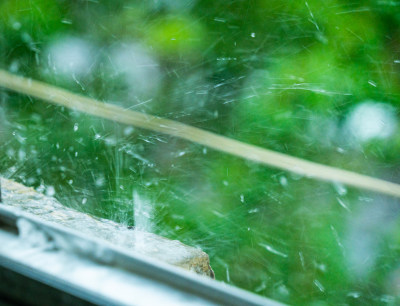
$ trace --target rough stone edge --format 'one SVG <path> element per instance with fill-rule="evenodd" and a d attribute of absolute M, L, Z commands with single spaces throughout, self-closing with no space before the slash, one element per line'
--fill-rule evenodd
<path fill-rule="evenodd" d="M 63 205 L 54 198 L 50 197 L 38 192 L 34 189 L 23 185 L 14 181 L 0 177 L 2 192 L 2 202 L 0 205 L 5 205 L 17 207 L 23 211 L 34 215 L 47 221 L 54 222 L 75 230 L 82 231 L 86 234 L 106 241 L 112 244 L 124 247 L 131 251 L 135 251 L 162 261 L 194 272 L 201 275 L 205 275 L 214 278 L 214 273 L 210 265 L 209 257 L 206 253 L 199 249 L 188 246 L 176 240 L 172 240 L 150 233 L 129 229 L 125 226 L 110 220 L 94 217 L 88 214 L 70 208 Z M 170 256 L 162 256 L 163 254 L 135 246 L 135 242 L 126 240 L 134 240 L 135 234 L 157 246 L 169 245 L 168 250 L 170 251 L 175 249 L 181 252 L 180 258 L 176 257 L 175 259 Z M 74 221 L 79 219 L 92 227 L 86 230 L 73 226 Z M 110 236 L 100 234 L 110 230 Z M 116 238 L 121 238 L 122 243 L 116 243 Z M 36 205 L 40 202 L 40 206 Z M 38 210 L 35 212 L 31 210 Z"/>

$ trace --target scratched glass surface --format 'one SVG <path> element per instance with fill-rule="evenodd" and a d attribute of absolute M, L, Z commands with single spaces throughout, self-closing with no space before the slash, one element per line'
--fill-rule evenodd
<path fill-rule="evenodd" d="M 129 109 L 170 119 L 261 147 L 319 163 L 395 182 L 400 182 L 399 96 L 400 92 L 400 10 L 398 1 L 295 1 L 273 0 L 194 1 L 2 0 L 0 4 L 0 68 L 15 74 L 40 80 L 82 95 Z M 209 254 L 217 280 L 287 303 L 315 305 L 350 304 L 396 304 L 400 302 L 400 202 L 394 197 L 333 182 L 326 182 L 270 167 L 211 149 L 197 143 L 115 122 L 50 104 L 39 99 L 0 88 L 0 174 L 55 197 L 65 205 L 131 225 L 201 248 Z"/>

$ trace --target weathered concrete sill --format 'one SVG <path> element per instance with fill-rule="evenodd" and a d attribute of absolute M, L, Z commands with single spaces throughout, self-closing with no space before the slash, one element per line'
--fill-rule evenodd
<path fill-rule="evenodd" d="M 214 278 L 214 273 L 210 266 L 208 254 L 199 249 L 188 246 L 176 240 L 170 240 L 151 233 L 130 229 L 123 225 L 109 220 L 93 217 L 89 215 L 64 206 L 54 198 L 46 196 L 34 190 L 34 189 L 4 178 L 0 178 L 2 190 L 2 205 L 17 207 L 25 213 L 29 213 L 49 222 L 53 222 L 92 237 L 98 238 L 106 241 L 112 244 L 162 261 L 194 272 Z"/>

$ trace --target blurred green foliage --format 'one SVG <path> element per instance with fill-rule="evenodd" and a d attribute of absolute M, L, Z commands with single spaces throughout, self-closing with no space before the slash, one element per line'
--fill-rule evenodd
<path fill-rule="evenodd" d="M 398 118 L 400 86 L 400 21 L 399 4 L 394 1 L 285 1 L 281 0 L 189 1 L 3 0 L 0 4 L 0 68 L 63 87 L 81 94 L 183 122 L 256 145 L 303 158 L 399 182 L 400 136 L 398 128 L 387 138 L 375 138 L 360 142 L 354 139 L 346 129 L 346 122 L 357 105 L 367 100 L 392 105 Z M 130 225 L 134 223 L 134 190 L 152 203 L 154 211 L 152 218 L 155 232 L 202 248 L 209 253 L 217 279 L 284 302 L 312 305 L 353 304 L 395 304 L 399 302 L 399 213 L 397 200 L 324 182 L 318 182 L 212 151 L 195 144 L 147 131 L 130 128 L 51 105 L 44 102 L 0 89 L 0 141 L 1 174 L 46 192 L 48 185 L 55 188 L 57 198 L 64 204 Z M 85 70 L 79 74 L 60 71 L 51 55 L 51 45 L 70 37 L 77 38 L 91 46 Z M 119 67 L 113 55 L 116 51 L 124 61 Z M 124 73 L 124 63 L 138 70 Z M 119 53 L 125 47 L 129 55 Z"/>

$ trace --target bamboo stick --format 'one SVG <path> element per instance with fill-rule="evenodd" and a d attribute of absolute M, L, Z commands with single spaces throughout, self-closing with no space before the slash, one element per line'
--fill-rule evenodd
<path fill-rule="evenodd" d="M 272 167 L 277 168 L 318 180 L 340 183 L 365 190 L 373 191 L 400 198 L 400 185 L 395 183 L 345 170 L 320 164 L 252 145 L 181 123 L 147 114 L 130 110 L 111 104 L 105 103 L 73 93 L 63 89 L 38 81 L 18 76 L 0 69 L 0 86 L 16 92 L 28 95 L 58 105 L 117 122 L 174 136 L 203 145 L 216 150 Z"/>

